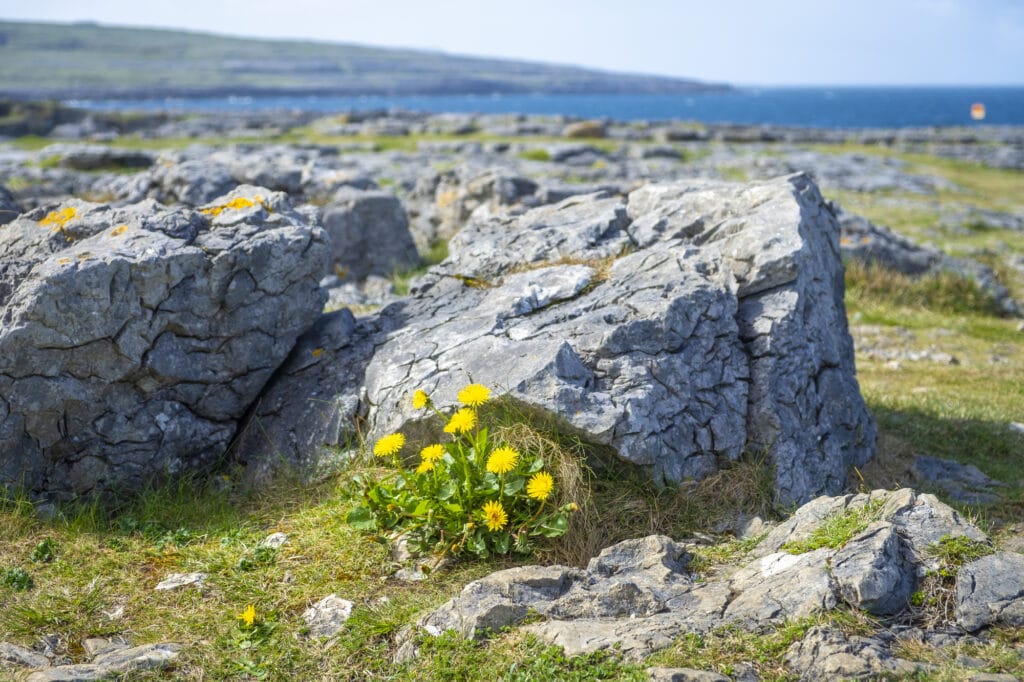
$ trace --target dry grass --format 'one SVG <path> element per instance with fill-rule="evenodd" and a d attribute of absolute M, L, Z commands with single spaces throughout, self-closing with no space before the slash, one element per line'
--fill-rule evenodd
<path fill-rule="evenodd" d="M 568 534 L 539 547 L 537 559 L 542 563 L 556 563 L 581 566 L 605 547 L 620 541 L 652 534 L 664 534 L 676 539 L 712 530 L 723 521 L 741 514 L 769 517 L 775 512 L 772 503 L 774 477 L 764 458 L 746 458 L 699 482 L 689 482 L 673 488 L 659 487 L 640 469 L 615 460 L 606 449 L 585 443 L 549 416 L 539 414 L 509 399 L 502 399 L 489 406 L 486 420 L 496 425 L 495 432 L 501 440 L 522 451 L 540 455 L 554 473 L 558 483 L 556 504 L 578 503 L 580 510 L 571 518 Z"/>

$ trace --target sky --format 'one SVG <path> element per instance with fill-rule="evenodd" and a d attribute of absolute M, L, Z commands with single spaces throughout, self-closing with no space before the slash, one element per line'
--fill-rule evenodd
<path fill-rule="evenodd" d="M 94 21 L 100 24 L 177 28 L 251 37 L 302 39 L 430 49 L 453 53 L 578 65 L 606 70 L 675 76 L 742 85 L 1024 85 L 1024 0 L 516 0 L 509 2 L 482 0 L 181 0 L 150 2 L 137 0 L 0 0 L 0 20 Z"/>

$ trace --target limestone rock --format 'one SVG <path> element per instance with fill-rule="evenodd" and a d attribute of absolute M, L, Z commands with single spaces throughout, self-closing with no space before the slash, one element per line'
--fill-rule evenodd
<path fill-rule="evenodd" d="M 419 257 L 411 235 L 405 210 L 397 197 L 386 192 L 361 191 L 346 188 L 336 193 L 332 202 L 324 207 L 322 223 L 331 243 L 331 254 L 333 262 L 346 273 L 346 277 L 360 281 L 370 275 L 390 276 L 397 271 L 414 267 L 419 263 Z"/>
<path fill-rule="evenodd" d="M 756 560 L 733 575 L 729 584 L 731 590 L 736 594 L 723 613 L 725 621 L 736 621 L 748 626 L 808 616 L 830 610 L 837 605 L 836 586 L 827 565 L 833 553 L 826 548 L 799 555 L 783 553 L 769 555 Z"/>
<path fill-rule="evenodd" d="M 153 588 L 158 591 L 170 591 L 192 586 L 198 587 L 202 587 L 209 575 L 202 572 L 194 572 L 190 573 L 175 573 L 169 574 Z"/>
<path fill-rule="evenodd" d="M 354 604 L 350 601 L 339 598 L 334 594 L 330 594 L 306 610 L 302 616 L 309 629 L 310 635 L 317 637 L 332 637 L 342 629 L 350 616 Z"/>
<path fill-rule="evenodd" d="M 988 542 L 987 536 L 978 528 L 964 519 L 953 509 L 932 495 L 905 488 L 895 491 L 876 490 L 869 493 L 832 497 L 822 496 L 801 507 L 788 519 L 781 523 L 766 536 L 753 551 L 753 556 L 764 556 L 778 551 L 787 543 L 805 540 L 830 516 L 860 509 L 870 504 L 879 504 L 878 520 L 890 522 L 919 561 L 925 555 L 924 550 L 945 536 L 962 537 L 981 542 Z"/>
<path fill-rule="evenodd" d="M 1024 555 L 1007 552 L 1000 552 L 983 557 L 961 567 L 956 579 L 956 593 L 957 601 L 956 614 L 957 622 L 968 631 L 973 632 L 991 624 L 1000 624 L 1018 627 L 1024 625 Z"/>
<path fill-rule="evenodd" d="M 274 549 L 278 549 L 284 545 L 287 542 L 288 538 L 287 534 L 280 532 L 276 532 L 269 535 L 260 542 L 260 546 L 268 547 Z"/>
<path fill-rule="evenodd" d="M 962 504 L 974 505 L 991 504 L 999 499 L 999 493 L 993 488 L 1006 487 L 1006 483 L 993 479 L 982 472 L 974 464 L 964 464 L 951 460 L 946 460 L 923 455 L 916 455 L 913 464 L 913 471 L 920 481 L 931 487 L 941 490 L 951 499 Z"/>
<path fill-rule="evenodd" d="M 957 511 L 942 502 L 932 494 L 915 492 L 909 489 L 901 489 L 890 494 L 887 499 L 883 508 L 882 520 L 891 521 L 920 562 L 924 558 L 926 548 L 938 542 L 945 537 L 962 537 L 978 542 L 989 543 L 989 538 L 985 533 L 959 515 Z"/>
<path fill-rule="evenodd" d="M 587 138 L 596 139 L 606 137 L 607 131 L 605 122 L 598 120 L 585 120 L 575 122 L 568 125 L 563 129 L 563 136 L 569 138 Z"/>
<path fill-rule="evenodd" d="M 410 437 L 432 428 L 408 403 L 415 389 L 427 390 L 442 409 L 451 406 L 458 389 L 471 380 L 488 386 L 529 408 L 552 414 L 590 443 L 611 446 L 621 458 L 645 469 L 654 479 L 671 482 L 707 476 L 745 450 L 767 450 L 777 473 L 776 490 L 781 501 L 797 502 L 843 487 L 848 466 L 862 464 L 872 452 L 875 432 L 854 378 L 852 344 L 846 329 L 836 223 L 813 184 L 803 176 L 744 186 L 707 182 L 647 186 L 622 199 L 583 196 L 509 216 L 473 221 L 450 241 L 450 257 L 418 281 L 408 297 L 359 322 L 341 317 L 324 321 L 305 337 L 254 413 L 252 436 L 239 451 L 249 453 L 250 461 L 280 459 L 298 466 L 328 445 L 355 438 L 355 427 L 345 425 L 357 414 L 368 419 L 370 440 L 401 429 Z"/>
<path fill-rule="evenodd" d="M 48 146 L 38 152 L 39 159 L 58 159 L 59 166 L 84 171 L 92 171 L 115 168 L 128 170 L 133 169 L 144 169 L 153 165 L 155 158 L 153 154 L 145 151 L 120 148 L 105 145 L 85 144 L 59 144 Z"/>
<path fill-rule="evenodd" d="M 906 608 L 915 583 L 915 568 L 912 558 L 891 523 L 877 522 L 850 541 L 834 555 L 831 561 L 832 574 L 838 586 L 839 594 L 850 605 L 877 615 L 889 615 L 897 613 Z"/>
<path fill-rule="evenodd" d="M 876 639 L 856 636 L 847 637 L 837 630 L 824 626 L 817 626 L 808 631 L 803 639 L 793 644 L 787 651 L 785 659 L 786 664 L 800 673 L 802 680 L 877 679 L 883 676 L 909 675 L 920 669 L 921 665 L 893 657 L 886 646 Z"/>
<path fill-rule="evenodd" d="M 45 656 L 33 650 L 7 642 L 0 641 L 0 670 L 7 668 L 43 668 L 50 665 L 49 659 Z"/>
<path fill-rule="evenodd" d="M 163 161 L 154 166 L 149 182 L 154 188 L 154 196 L 164 202 L 176 201 L 192 206 L 196 206 L 208 203 L 229 192 L 239 184 L 226 166 L 203 158 L 184 160 L 178 163 Z"/>
<path fill-rule="evenodd" d="M 6 187 L 0 184 L 0 226 L 4 225 L 14 220 L 21 213 L 21 209 L 14 197 Z"/>
<path fill-rule="evenodd" d="M 669 645 L 684 633 L 702 634 L 729 625 L 758 632 L 784 621 L 820 615 L 838 607 L 842 601 L 879 615 L 896 615 L 906 606 L 917 576 L 925 573 L 924 554 L 913 547 L 926 547 L 934 535 L 956 533 L 969 538 L 985 537 L 962 519 L 953 524 L 950 509 L 931 496 L 903 490 L 817 499 L 797 510 L 790 522 L 784 522 L 745 563 L 723 567 L 704 583 L 686 572 L 690 556 L 687 546 L 660 535 L 625 541 L 605 549 L 582 570 L 558 566 L 525 566 L 499 571 L 467 585 L 459 596 L 419 620 L 419 627 L 436 636 L 449 629 L 475 639 L 486 631 L 519 624 L 530 614 L 543 619 L 521 629 L 576 655 L 614 647 L 627 657 L 639 659 Z M 873 638 L 848 638 L 825 627 L 790 649 L 791 664 L 809 680 L 913 671 L 914 666 L 893 658 L 887 648 L 893 636 L 882 633 Z M 1024 583 L 1020 583 L 1024 556 L 1004 553 L 998 567 L 976 562 L 962 569 L 958 589 L 965 628 L 971 617 L 1016 624 L 1024 597 Z M 763 553 L 788 538 L 805 538 L 833 515 L 868 506 L 881 517 L 839 549 L 823 548 L 797 555 L 781 552 Z M 959 631 L 951 634 L 892 626 L 901 636 L 940 646 L 967 642 Z"/>
<path fill-rule="evenodd" d="M 151 201 L 119 208 L 71 200 L 60 206 L 27 214 L 0 230 L 0 452 L 0 485 L 13 484 L 66 497 L 112 488 L 137 489 L 157 477 L 205 468 L 224 453 L 243 414 L 296 341 L 321 312 L 324 298 L 317 285 L 325 270 L 325 235 L 292 210 L 285 196 L 254 187 L 241 187 L 201 212 L 164 208 Z"/>
<path fill-rule="evenodd" d="M 730 678 L 724 675 L 710 671 L 705 671 L 686 668 L 662 668 L 648 668 L 647 671 L 651 682 L 730 682 Z"/>
<path fill-rule="evenodd" d="M 173 643 L 158 643 L 113 651 L 96 656 L 91 663 L 51 667 L 31 674 L 25 678 L 27 682 L 89 682 L 95 680 L 106 680 L 123 676 L 135 672 L 164 669 L 170 666 L 177 657 L 182 647 Z"/>

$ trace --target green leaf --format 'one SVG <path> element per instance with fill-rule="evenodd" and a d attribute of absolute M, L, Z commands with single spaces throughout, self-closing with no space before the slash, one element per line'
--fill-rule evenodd
<path fill-rule="evenodd" d="M 411 515 L 416 516 L 426 516 L 433 506 L 430 500 L 422 498 L 411 513 Z"/>
<path fill-rule="evenodd" d="M 466 549 L 470 552 L 478 556 L 486 558 L 489 553 L 487 547 L 486 541 L 482 533 L 479 532 L 469 537 L 466 544 Z"/>
<path fill-rule="evenodd" d="M 568 529 L 568 518 L 563 514 L 557 514 L 546 520 L 538 529 L 541 535 L 551 538 L 558 537 L 565 534 Z"/>
<path fill-rule="evenodd" d="M 542 470 L 544 466 L 544 462 L 542 458 L 538 457 L 533 459 L 526 471 L 527 474 L 533 474 L 538 472 Z"/>
<path fill-rule="evenodd" d="M 505 482 L 504 493 L 507 496 L 513 496 L 522 491 L 525 487 L 526 483 L 526 478 L 519 476 L 510 476 L 508 480 Z"/>
<path fill-rule="evenodd" d="M 351 510 L 347 516 L 346 521 L 353 527 L 357 529 L 366 531 L 376 529 L 378 524 L 372 512 L 367 507 L 359 506 Z"/>
<path fill-rule="evenodd" d="M 443 505 L 445 510 L 457 514 L 461 514 L 463 511 L 463 507 L 456 503 L 447 503 Z"/>
<path fill-rule="evenodd" d="M 511 539 L 509 533 L 505 532 L 501 532 L 493 538 L 493 547 L 496 554 L 506 554 L 509 552 L 510 540 Z"/>
<path fill-rule="evenodd" d="M 440 488 L 437 495 L 438 500 L 445 501 L 454 496 L 457 490 L 457 487 L 454 481 L 448 480 L 443 483 Z"/>

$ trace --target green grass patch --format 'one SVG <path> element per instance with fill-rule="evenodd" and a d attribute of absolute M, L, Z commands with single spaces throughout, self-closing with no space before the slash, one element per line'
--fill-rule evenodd
<path fill-rule="evenodd" d="M 880 500 L 873 500 L 860 507 L 850 508 L 829 516 L 805 539 L 786 543 L 782 546 L 783 550 L 791 554 L 801 554 L 824 548 L 839 549 L 862 532 L 873 522 L 879 520 L 884 502 Z"/>
<path fill-rule="evenodd" d="M 421 256 L 421 264 L 417 267 L 398 271 L 393 275 L 392 279 L 396 294 L 402 296 L 408 295 L 411 282 L 416 278 L 421 276 L 427 272 L 429 268 L 442 262 L 448 255 L 448 241 L 438 239 L 432 242 Z"/>
<path fill-rule="evenodd" d="M 867 265 L 855 260 L 846 263 L 846 280 L 847 296 L 855 303 L 886 304 L 890 306 L 930 310 L 945 313 L 999 316 L 1002 310 L 993 297 L 978 286 L 974 280 L 949 272 L 930 273 L 922 276 L 913 277 L 879 266 Z"/>
<path fill-rule="evenodd" d="M 544 644 L 532 636 L 507 635 L 503 638 L 483 643 L 472 642 L 450 632 L 436 638 L 425 636 L 419 639 L 421 658 L 402 671 L 396 679 L 412 681 L 426 680 L 442 682 L 456 682 L 469 681 L 490 682 L 497 679 L 507 682 L 538 682 L 550 680 L 577 682 L 596 680 L 611 680 L 627 682 L 645 682 L 648 678 L 643 665 L 624 661 L 621 655 L 614 651 L 601 651 L 574 657 L 566 657 L 561 648 Z"/>
<path fill-rule="evenodd" d="M 744 667 L 753 667 L 760 680 L 796 681 L 800 677 L 784 665 L 785 653 L 790 646 L 804 637 L 808 630 L 817 625 L 828 625 L 839 629 L 848 634 L 865 634 L 871 630 L 873 625 L 863 614 L 839 610 L 818 616 L 789 621 L 776 626 L 772 631 L 759 633 L 746 631 L 736 625 L 724 626 L 704 635 L 686 633 L 671 646 L 647 659 L 647 664 L 653 666 L 676 667 L 715 671 L 724 675 L 735 675 Z"/>
<path fill-rule="evenodd" d="M 976 541 L 961 536 L 955 537 L 947 535 L 926 548 L 924 552 L 925 559 L 931 566 L 916 590 L 911 596 L 911 614 L 914 620 L 929 628 L 955 626 L 956 594 L 955 584 L 958 572 L 962 566 L 993 552 L 993 547 L 989 543 Z"/>
<path fill-rule="evenodd" d="M 551 156 L 547 149 L 540 148 L 535 148 L 522 151 L 518 155 L 518 157 L 525 160 L 543 162 L 547 162 L 551 161 Z"/>

